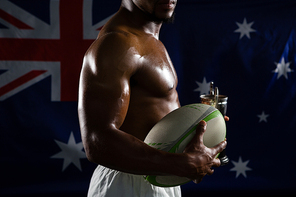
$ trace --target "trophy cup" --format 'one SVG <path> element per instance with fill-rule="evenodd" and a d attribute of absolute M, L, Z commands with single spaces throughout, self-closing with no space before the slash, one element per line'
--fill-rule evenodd
<path fill-rule="evenodd" d="M 213 82 L 211 82 L 210 87 L 210 94 L 208 95 L 202 95 L 200 96 L 201 100 L 201 103 L 204 104 L 210 105 L 218 109 L 224 117 L 226 115 L 227 105 L 227 101 L 228 97 L 224 95 L 219 95 L 219 92 L 218 87 L 213 88 Z M 226 155 L 226 151 L 225 149 L 219 154 L 218 158 L 220 159 L 221 165 L 221 166 L 225 165 L 229 163 L 229 160 L 227 156 Z"/>

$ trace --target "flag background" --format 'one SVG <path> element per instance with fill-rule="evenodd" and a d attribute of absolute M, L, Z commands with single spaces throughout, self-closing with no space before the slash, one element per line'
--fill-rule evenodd
<path fill-rule="evenodd" d="M 190 196 L 219 194 L 232 195 L 263 195 L 287 194 L 295 191 L 296 161 L 294 154 L 296 133 L 296 15 L 296 0 L 251 0 L 247 1 L 229 0 L 220 1 L 214 0 L 179 0 L 176 10 L 175 22 L 171 24 L 164 24 L 159 37 L 166 47 L 178 74 L 179 82 L 178 89 L 181 105 L 200 102 L 199 95 L 209 92 L 209 84 L 212 80 L 221 93 L 229 96 L 227 114 L 231 119 L 227 124 L 227 154 L 230 160 L 230 164 L 216 169 L 212 176 L 206 176 L 202 182 L 197 185 L 190 183 L 182 186 L 183 197 Z M 86 160 L 82 147 L 77 115 L 77 91 L 79 74 L 84 53 L 95 38 L 100 28 L 110 16 L 118 10 L 121 1 L 83 0 L 72 1 L 66 0 L 9 0 L 0 0 L 0 145 L 1 177 L 0 196 L 46 196 L 85 196 L 91 175 L 96 166 Z"/>

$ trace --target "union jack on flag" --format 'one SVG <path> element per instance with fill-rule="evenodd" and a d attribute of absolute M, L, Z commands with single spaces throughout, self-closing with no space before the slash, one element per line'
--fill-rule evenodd
<path fill-rule="evenodd" d="M 92 14 L 92 1 L 88 0 L 83 1 L 81 0 L 77 1 L 73 4 L 66 0 L 57 1 L 57 0 L 34 2 L 33 6 L 25 1 L 17 1 L 1 0 L 0 9 L 0 20 L 1 24 L 0 39 L 0 43 L 2 47 L 0 59 L 0 69 L 2 73 L 0 77 L 0 100 L 4 100 L 33 85 L 47 77 L 51 76 L 51 101 L 73 101 L 77 100 L 77 93 L 78 81 L 83 55 L 87 48 L 96 37 L 100 29 L 110 17 L 110 15 L 93 25 Z M 45 13 L 40 13 L 39 7 L 45 9 Z"/>

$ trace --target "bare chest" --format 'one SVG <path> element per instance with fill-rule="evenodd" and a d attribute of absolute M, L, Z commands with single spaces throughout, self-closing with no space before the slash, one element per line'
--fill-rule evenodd
<path fill-rule="evenodd" d="M 141 87 L 143 91 L 151 94 L 156 97 L 164 97 L 169 95 L 173 91 L 175 91 L 177 84 L 177 76 L 174 68 L 170 58 L 166 50 L 162 44 L 157 43 L 151 44 L 146 46 L 144 53 L 141 57 L 141 66 L 135 74 L 132 79 L 132 86 L 135 85 L 135 87 Z"/>

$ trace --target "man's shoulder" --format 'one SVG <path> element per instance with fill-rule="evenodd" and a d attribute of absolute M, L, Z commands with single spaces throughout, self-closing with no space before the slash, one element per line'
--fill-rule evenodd
<path fill-rule="evenodd" d="M 138 41 L 138 37 L 134 34 L 128 31 L 122 29 L 116 28 L 118 29 L 110 29 L 107 31 L 102 31 L 98 36 L 97 40 L 102 42 L 106 42 L 129 45 L 133 44 Z"/>
<path fill-rule="evenodd" d="M 95 62 L 95 68 L 101 70 L 111 69 L 115 70 L 128 71 L 132 73 L 140 66 L 139 56 L 140 58 L 139 52 L 135 46 L 137 45 L 134 35 L 124 31 L 115 30 L 117 31 L 108 31 L 102 32 L 89 48 L 85 55 L 85 60 L 90 60 L 85 62 L 87 66 L 91 66 L 90 62 Z"/>
<path fill-rule="evenodd" d="M 118 30 L 113 30 L 111 31 L 107 31 L 100 33 L 98 37 L 93 43 L 88 50 L 97 53 L 108 54 L 108 56 L 118 55 L 132 48 L 136 50 L 139 45 L 139 41 L 137 37 L 138 36 L 133 35 L 133 34 L 126 31 Z"/>
<path fill-rule="evenodd" d="M 101 32 L 99 33 L 101 34 L 99 34 L 97 39 L 99 40 L 110 39 L 122 39 L 122 41 L 126 40 L 127 39 L 131 39 L 133 38 L 132 34 L 126 31 L 125 31 L 118 29 L 112 29 L 112 30 Z"/>

